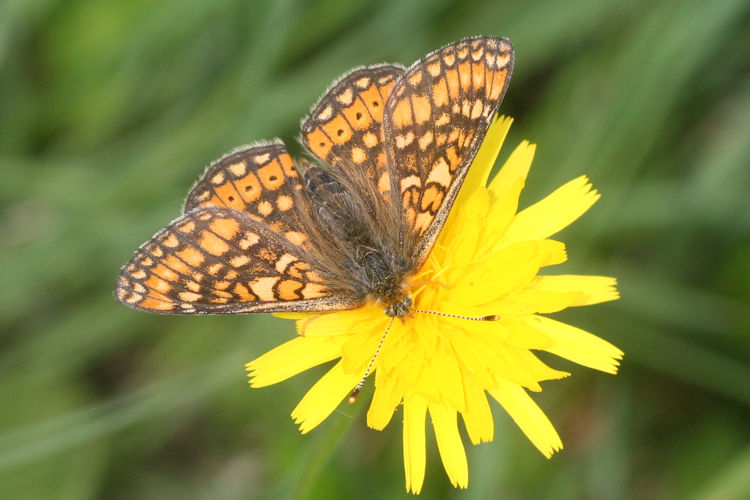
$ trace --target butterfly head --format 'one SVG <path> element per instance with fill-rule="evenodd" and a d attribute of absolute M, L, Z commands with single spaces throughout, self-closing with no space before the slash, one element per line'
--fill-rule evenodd
<path fill-rule="evenodd" d="M 397 301 L 387 305 L 384 309 L 385 314 L 391 317 L 403 317 L 408 316 L 411 312 L 411 307 L 413 302 L 410 294 L 403 292 L 406 294 Z"/>

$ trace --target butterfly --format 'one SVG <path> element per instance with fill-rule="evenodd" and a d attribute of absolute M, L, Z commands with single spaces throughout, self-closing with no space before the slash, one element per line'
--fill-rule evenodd
<path fill-rule="evenodd" d="M 393 318 L 410 315 L 409 279 L 423 266 L 445 222 L 471 164 L 506 92 L 514 61 L 513 47 L 506 38 L 474 37 L 441 47 L 407 68 L 391 63 L 354 69 L 336 80 L 301 124 L 301 142 L 312 157 L 293 160 L 282 141 L 261 142 L 238 148 L 210 164 L 186 198 L 182 215 L 141 246 L 116 280 L 115 297 L 133 309 L 169 314 L 203 314 L 273 312 L 325 312 L 355 309 L 372 302 Z"/>

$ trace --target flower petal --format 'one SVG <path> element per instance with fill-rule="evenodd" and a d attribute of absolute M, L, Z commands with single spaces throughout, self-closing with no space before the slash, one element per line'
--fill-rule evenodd
<path fill-rule="evenodd" d="M 619 299 L 620 295 L 616 288 L 617 282 L 615 278 L 602 276 L 562 275 L 546 275 L 537 277 L 538 282 L 535 286 L 539 290 L 564 293 L 568 292 L 577 292 L 580 296 L 569 306 L 582 306 L 595 304 Z"/>
<path fill-rule="evenodd" d="M 486 233 L 480 245 L 482 249 L 492 248 L 504 235 L 518 208 L 519 198 L 524 186 L 536 149 L 536 145 L 523 141 L 516 148 L 490 184 L 489 190 L 493 204 L 486 220 Z"/>
<path fill-rule="evenodd" d="M 498 385 L 498 380 L 502 380 L 528 389 L 537 392 L 541 391 L 541 387 L 538 383 L 538 379 L 530 373 L 525 359 L 518 354 L 524 350 L 516 349 L 506 345 L 498 345 L 492 348 L 494 354 L 497 355 L 497 361 L 492 367 L 497 375 L 494 379 L 493 387 Z M 485 346 L 489 349 L 491 346 Z"/>
<path fill-rule="evenodd" d="M 467 334 L 455 334 L 452 339 L 452 345 L 460 364 L 468 369 L 470 373 L 463 373 L 465 387 L 471 385 L 483 388 L 490 387 L 495 383 L 489 371 L 489 367 L 494 364 L 494 359 L 488 356 L 485 350 Z M 467 404 L 470 396 L 466 394 Z M 466 378 L 470 376 L 471 382 Z"/>
<path fill-rule="evenodd" d="M 367 425 L 376 430 L 382 430 L 387 426 L 391 419 L 396 407 L 402 400 L 404 393 L 402 386 L 396 376 L 383 375 L 383 370 L 378 370 L 376 374 L 375 391 L 367 413 Z"/>
<path fill-rule="evenodd" d="M 435 367 L 432 371 L 434 377 L 429 383 L 439 389 L 440 401 L 450 407 L 460 411 L 464 411 L 465 399 L 463 391 L 463 382 L 458 360 L 450 342 L 445 335 L 441 335 L 438 339 L 435 356 L 431 364 Z"/>
<path fill-rule="evenodd" d="M 562 443 L 556 431 L 547 417 L 521 386 L 508 382 L 503 382 L 496 388 L 488 392 L 499 402 L 534 445 L 548 458 L 556 451 L 562 449 Z"/>
<path fill-rule="evenodd" d="M 551 313 L 560 311 L 569 307 L 579 298 L 580 294 L 576 292 L 571 292 L 563 293 L 547 291 L 529 287 L 512 293 L 505 297 L 505 307 L 501 309 L 507 313 L 510 311 L 516 311 L 520 314 L 545 313 Z"/>
<path fill-rule="evenodd" d="M 581 365 L 608 373 L 615 374 L 619 365 L 619 361 L 623 356 L 623 352 L 612 344 L 586 331 L 558 321 L 541 316 L 529 316 L 523 319 L 533 327 L 538 329 L 552 340 L 552 345 L 546 348 L 546 351 L 567 359 Z"/>
<path fill-rule="evenodd" d="M 500 249 L 487 256 L 480 262 L 467 266 L 463 270 L 462 276 L 456 280 L 449 292 L 450 299 L 466 303 L 477 304 L 489 302 L 493 299 L 501 298 L 506 293 L 529 285 L 536 276 L 541 267 L 560 263 L 565 261 L 567 257 L 564 244 L 553 240 L 517 242 Z"/>
<path fill-rule="evenodd" d="M 456 341 L 460 336 L 456 335 L 453 340 L 457 355 L 462 360 L 476 359 L 475 365 L 465 364 L 472 368 L 475 382 L 483 383 L 482 388 L 490 388 L 496 386 L 496 379 L 501 378 L 536 391 L 541 389 L 536 380 L 528 373 L 523 360 L 518 355 L 519 350 L 515 349 L 500 341 L 493 330 L 501 331 L 506 330 L 501 325 L 491 324 L 496 322 L 472 322 L 466 329 L 470 334 L 468 342 Z M 490 382 L 485 381 L 485 372 L 490 374 Z M 492 329 L 486 328 L 485 323 L 492 325 Z"/>
<path fill-rule="evenodd" d="M 445 469 L 453 487 L 465 488 L 468 486 L 468 465 L 464 447 L 458 429 L 455 409 L 436 403 L 429 403 L 429 409 L 432 420 L 439 452 Z"/>
<path fill-rule="evenodd" d="M 489 442 L 493 440 L 494 434 L 494 424 L 491 410 L 486 397 L 484 391 L 471 381 L 469 375 L 464 375 L 464 393 L 466 398 L 465 411 L 461 413 L 470 441 L 476 445 L 482 442 Z"/>
<path fill-rule="evenodd" d="M 423 396 L 429 401 L 437 402 L 442 401 L 441 388 L 436 381 L 440 375 L 438 365 L 435 361 L 433 355 L 425 356 L 428 362 L 417 368 L 419 377 L 414 383 L 409 385 L 413 390 Z"/>
<path fill-rule="evenodd" d="M 484 187 L 495 163 L 502 145 L 506 137 L 513 120 L 512 118 L 505 116 L 500 116 L 491 124 L 469 170 L 461 190 L 453 207 L 461 206 L 465 197 Z M 451 212 L 457 212 L 455 209 Z"/>
<path fill-rule="evenodd" d="M 381 310 L 371 305 L 368 305 L 358 309 L 347 311 L 340 311 L 332 313 L 316 314 L 297 322 L 298 330 L 299 334 L 307 337 L 341 335 L 350 335 L 361 331 L 361 326 L 363 322 L 371 323 L 383 322 L 387 323 L 387 319 Z"/>
<path fill-rule="evenodd" d="M 571 375 L 569 372 L 562 371 L 551 368 L 541 361 L 535 354 L 528 350 L 508 347 L 508 349 L 514 349 L 516 355 L 522 362 L 527 373 L 537 381 L 555 380 L 565 378 Z"/>
<path fill-rule="evenodd" d="M 418 335 L 410 328 L 406 328 L 401 321 L 395 321 L 393 322 L 376 361 L 379 371 L 383 371 L 390 374 L 396 371 L 400 373 L 405 363 L 409 363 L 409 360 L 414 358 L 413 353 L 421 351 L 416 348 L 415 342 Z M 420 365 L 422 360 L 417 361 Z"/>
<path fill-rule="evenodd" d="M 394 341 L 395 335 L 388 331 L 388 324 L 389 320 L 370 323 L 367 327 L 372 327 L 355 335 L 349 335 L 347 340 L 341 348 L 342 356 L 342 367 L 346 373 L 364 371 L 369 364 L 373 363 L 371 373 L 382 361 L 383 357 L 383 353 L 388 351 L 389 347 Z M 386 317 L 381 311 L 381 316 Z M 377 329 L 380 325 L 383 329 Z M 380 351 L 377 350 L 380 344 Z"/>
<path fill-rule="evenodd" d="M 536 145 L 524 140 L 514 150 L 491 182 L 488 187 L 495 200 L 500 201 L 509 197 L 517 202 L 520 192 L 523 188 L 531 166 L 536 149 Z"/>
<path fill-rule="evenodd" d="M 425 426 L 425 421 L 427 406 L 427 400 L 419 396 L 415 395 L 404 400 L 403 445 L 406 486 L 407 491 L 417 494 L 421 491 L 425 475 L 426 457 Z"/>
<path fill-rule="evenodd" d="M 428 364 L 429 354 L 425 348 L 425 338 L 411 329 L 401 328 L 397 335 L 393 335 L 394 343 L 392 348 L 383 353 L 378 361 L 379 369 L 383 369 L 388 372 L 396 371 L 405 388 L 411 388 L 415 387 L 420 376 L 422 368 Z M 398 326 L 400 322 L 396 320 L 394 327 Z M 389 332 L 390 335 L 397 332 Z M 432 332 L 428 330 L 428 335 Z"/>
<path fill-rule="evenodd" d="M 446 275 L 445 279 L 452 282 L 460 275 L 467 260 L 471 259 L 475 255 L 478 246 L 483 239 L 481 235 L 489 205 L 489 195 L 486 189 L 480 189 L 473 193 L 462 207 L 462 223 L 446 227 L 441 235 L 441 244 L 446 247 L 447 252 L 440 263 L 440 268 L 454 267 Z"/>
<path fill-rule="evenodd" d="M 308 338 L 298 337 L 275 348 L 245 365 L 250 377 L 250 385 L 255 388 L 274 384 L 282 381 L 310 368 L 326 362 L 341 356 L 341 348 L 346 338 L 336 337 L 330 337 Z"/>
<path fill-rule="evenodd" d="M 341 362 L 332 367 L 305 395 L 292 412 L 291 415 L 295 423 L 299 424 L 300 431 L 303 435 L 316 427 L 331 414 L 361 379 L 363 373 L 355 373 L 345 374 L 341 366 Z"/>
<path fill-rule="evenodd" d="M 505 237 L 512 241 L 518 241 L 544 239 L 560 231 L 585 213 L 601 196 L 593 189 L 586 176 L 581 176 L 562 186 L 540 201 L 518 213 L 506 231 Z"/>
<path fill-rule="evenodd" d="M 499 323 L 511 333 L 504 341 L 510 346 L 525 349 L 536 349 L 538 350 L 545 349 L 552 344 L 552 340 L 537 329 L 531 327 L 525 322 L 514 316 L 500 318 Z"/>

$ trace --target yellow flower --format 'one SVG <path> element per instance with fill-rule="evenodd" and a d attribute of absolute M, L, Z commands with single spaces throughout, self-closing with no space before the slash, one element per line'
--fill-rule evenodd
<path fill-rule="evenodd" d="M 522 141 L 488 186 L 486 182 L 512 120 L 502 117 L 492 124 L 436 245 L 424 267 L 411 279 L 414 309 L 472 317 L 499 316 L 494 322 L 420 313 L 393 322 L 372 367 L 376 387 L 367 414 L 367 426 L 379 430 L 387 426 L 398 406 L 403 405 L 403 449 L 407 491 L 421 492 L 426 466 L 425 421 L 429 411 L 443 465 L 454 487 L 468 487 L 468 465 L 456 418 L 460 415 L 472 444 L 493 440 L 493 420 L 487 394 L 499 402 L 535 446 L 547 457 L 563 447 L 560 439 L 549 420 L 526 391 L 541 391 L 540 381 L 566 377 L 568 373 L 549 368 L 534 355 L 535 350 L 546 351 L 588 367 L 615 374 L 623 353 L 611 344 L 587 332 L 541 315 L 574 306 L 589 305 L 617 299 L 616 280 L 610 277 L 570 275 L 538 275 L 541 268 L 566 261 L 565 244 L 548 238 L 585 213 L 599 197 L 584 175 L 569 182 L 539 202 L 517 213 L 518 202 L 536 147 Z M 319 315 L 282 315 L 297 318 L 299 336 L 247 364 L 253 388 L 276 383 L 314 366 L 336 359 L 340 359 L 306 394 L 291 414 L 303 434 L 310 431 L 328 417 L 359 383 L 391 320 L 377 305 L 370 305 L 356 310 Z"/>

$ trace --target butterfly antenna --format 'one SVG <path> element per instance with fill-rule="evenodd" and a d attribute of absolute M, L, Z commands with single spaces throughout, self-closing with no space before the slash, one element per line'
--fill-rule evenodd
<path fill-rule="evenodd" d="M 376 359 L 384 343 L 384 341 L 392 325 L 395 318 L 391 316 L 391 320 L 388 325 L 379 342 L 374 354 L 371 359 L 360 382 L 355 387 L 349 397 L 348 401 L 351 405 L 356 402 L 359 394 L 364 385 L 366 380 L 368 377 Z"/>
<path fill-rule="evenodd" d="M 433 311 L 423 310 L 412 308 L 411 310 L 415 312 L 453 318 L 460 319 L 475 321 L 496 321 L 500 319 L 499 315 L 473 316 L 468 316 L 446 313 Z"/>

